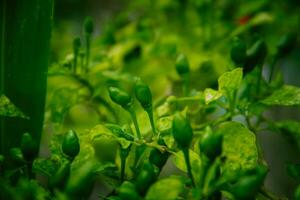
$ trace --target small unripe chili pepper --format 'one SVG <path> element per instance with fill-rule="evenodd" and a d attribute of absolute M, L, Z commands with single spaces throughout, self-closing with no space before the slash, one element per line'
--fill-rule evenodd
<path fill-rule="evenodd" d="M 90 59 L 90 54 L 91 40 L 91 36 L 94 30 L 94 26 L 93 21 L 91 17 L 87 17 L 85 18 L 83 26 L 85 35 L 86 43 L 86 49 L 85 54 L 86 58 L 85 62 L 85 66 L 83 70 L 83 73 L 86 73 L 88 70 Z"/>
<path fill-rule="evenodd" d="M 185 74 L 189 73 L 189 63 L 185 55 L 183 54 L 181 54 L 177 57 L 175 65 L 177 73 L 181 76 Z"/>
<path fill-rule="evenodd" d="M 150 89 L 148 85 L 147 85 L 139 79 L 139 80 L 136 81 L 135 86 L 135 95 L 137 99 L 140 103 L 143 108 L 146 109 L 150 107 L 152 107 L 152 94 Z"/>
<path fill-rule="evenodd" d="M 204 135 L 202 137 L 199 144 L 200 148 L 200 152 L 205 154 L 210 160 L 214 160 L 215 158 L 221 154 L 222 150 L 222 142 L 223 136 L 220 134 L 216 132 L 217 133 L 213 133 L 212 131 L 206 131 Z"/>
<path fill-rule="evenodd" d="M 178 146 L 182 151 L 184 155 L 186 165 L 188 174 L 192 182 L 193 186 L 195 186 L 195 184 L 192 172 L 189 155 L 189 147 L 192 141 L 193 137 L 193 131 L 190 123 L 189 120 L 180 113 L 176 113 L 173 119 L 172 124 L 172 133 L 175 140 L 178 145 Z"/>
<path fill-rule="evenodd" d="M 21 150 L 20 148 L 11 148 L 9 154 L 12 161 L 19 165 L 20 164 L 24 164 L 25 161 Z"/>
<path fill-rule="evenodd" d="M 39 148 L 37 144 L 29 133 L 24 133 L 21 140 L 21 147 L 22 153 L 26 161 L 31 161 L 37 156 Z"/>
<path fill-rule="evenodd" d="M 244 72 L 247 73 L 253 70 L 256 66 L 261 65 L 262 65 L 266 56 L 268 51 L 267 48 L 265 41 L 261 39 L 258 39 L 247 51 L 247 56 L 244 68 Z"/>
<path fill-rule="evenodd" d="M 137 192 L 134 184 L 128 181 L 124 181 L 126 182 L 123 182 L 119 189 L 119 197 L 123 200 L 137 200 L 141 199 L 138 193 Z"/>
<path fill-rule="evenodd" d="M 156 129 L 155 127 L 153 114 L 152 101 L 152 94 L 150 89 L 148 85 L 147 85 L 139 79 L 139 80 L 136 81 L 135 88 L 135 95 L 137 99 L 140 103 L 141 105 L 147 113 L 150 121 L 153 132 L 156 133 Z"/>
<path fill-rule="evenodd" d="M 141 170 L 135 180 L 135 187 L 139 194 L 144 195 L 153 182 L 155 182 L 156 179 L 158 174 L 157 173 L 155 170 L 154 166 L 150 163 L 146 162 Z"/>
<path fill-rule="evenodd" d="M 179 147 L 180 148 L 182 149 L 189 148 L 190 145 L 192 141 L 193 135 L 193 131 L 191 126 L 189 120 L 180 113 L 176 113 L 173 119 L 172 124 L 172 133 L 175 140 Z"/>
<path fill-rule="evenodd" d="M 133 122 L 136 130 L 136 132 L 138 139 L 141 139 L 141 136 L 135 112 L 133 108 L 133 98 L 126 92 L 118 88 L 114 87 L 109 87 L 108 89 L 110 97 L 112 100 L 112 101 L 121 106 L 127 111 L 128 111 L 131 116 Z"/>
<path fill-rule="evenodd" d="M 23 156 L 24 156 L 25 160 L 30 161 L 31 161 L 37 156 L 39 149 L 39 147 L 32 137 L 29 133 L 24 133 L 21 140 L 21 148 Z"/>
<path fill-rule="evenodd" d="M 80 146 L 78 137 L 75 131 L 73 130 L 69 130 L 68 132 L 64 134 L 62 144 L 62 150 L 65 155 L 67 155 L 70 160 L 74 160 L 74 159 L 78 154 L 80 150 Z"/>
<path fill-rule="evenodd" d="M 280 39 L 276 46 L 277 46 L 277 53 L 276 53 L 278 57 L 282 57 L 286 55 L 292 51 L 296 45 L 297 41 L 297 34 L 295 33 L 289 33 L 280 38 Z"/>
<path fill-rule="evenodd" d="M 89 16 L 87 17 L 86 17 L 84 21 L 84 26 L 83 24 L 84 28 L 84 32 L 90 34 L 92 34 L 94 30 L 94 26 L 93 19 Z"/>
<path fill-rule="evenodd" d="M 108 89 L 110 97 L 112 100 L 114 102 L 119 105 L 123 107 L 124 109 L 129 110 L 133 103 L 133 100 L 131 96 L 126 92 L 125 91 L 115 87 L 109 87 Z"/>
<path fill-rule="evenodd" d="M 65 190 L 65 192 L 69 195 L 70 199 L 88 199 L 87 197 L 89 196 L 93 188 L 93 186 L 95 179 L 95 171 L 96 167 L 94 163 L 90 161 L 85 163 L 79 168 L 77 172 L 73 177 L 72 173 L 67 183 Z"/>
<path fill-rule="evenodd" d="M 49 182 L 51 188 L 59 188 L 57 189 L 63 190 L 69 178 L 70 174 L 71 165 L 70 161 L 67 160 L 63 162 L 56 173 L 52 176 L 50 177 Z"/>
<path fill-rule="evenodd" d="M 238 66 L 243 65 L 246 59 L 246 54 L 247 48 L 245 43 L 238 38 L 235 38 L 232 45 L 230 53 L 231 58 L 234 63 Z"/>
<path fill-rule="evenodd" d="M 267 174 L 268 170 L 265 166 L 258 166 L 251 174 L 247 174 L 239 178 L 237 182 L 233 184 L 229 190 L 229 191 L 233 196 L 234 194 L 235 199 L 244 200 L 253 200 L 256 195 L 264 182 L 264 180 Z"/>
<path fill-rule="evenodd" d="M 167 152 L 162 152 L 159 150 L 155 148 L 154 148 L 150 151 L 149 160 L 150 162 L 161 170 L 163 166 L 164 166 L 168 159 L 170 155 L 170 153 L 166 151 Z M 166 145 L 162 139 L 161 138 L 158 140 L 158 144 L 160 145 L 164 145 L 164 146 Z"/>

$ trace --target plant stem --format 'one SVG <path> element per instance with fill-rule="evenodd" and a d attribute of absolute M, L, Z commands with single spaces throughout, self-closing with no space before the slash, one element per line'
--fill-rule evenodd
<path fill-rule="evenodd" d="M 184 96 L 188 96 L 189 81 L 189 74 L 186 74 L 183 78 L 183 86 L 182 84 L 183 94 Z"/>
<path fill-rule="evenodd" d="M 209 166 L 209 162 L 210 163 L 208 158 L 207 157 L 203 155 L 202 157 L 201 155 L 201 168 L 199 178 L 199 188 L 202 188 L 204 184 L 205 176 L 207 172 Z"/>
<path fill-rule="evenodd" d="M 256 89 L 258 98 L 260 95 L 260 90 L 262 75 L 262 65 L 264 64 L 259 64 L 258 67 L 257 82 Z"/>
<path fill-rule="evenodd" d="M 195 184 L 194 179 L 192 173 L 191 164 L 190 164 L 189 149 L 187 148 L 183 148 L 185 149 L 182 149 L 184 156 L 187 169 L 188 176 L 189 176 L 192 182 L 193 187 L 195 187 Z"/>
<path fill-rule="evenodd" d="M 133 108 L 129 108 L 128 111 L 130 114 L 135 127 L 137 136 L 139 140 L 142 139 L 141 136 L 137 120 L 136 114 Z"/>
<path fill-rule="evenodd" d="M 156 131 L 154 119 L 153 115 L 153 111 L 152 106 L 150 107 L 146 109 L 145 109 L 148 115 L 152 129 L 152 130 L 155 136 L 156 134 L 157 136 L 157 131 Z"/>
<path fill-rule="evenodd" d="M 278 59 L 279 58 L 275 55 L 273 58 L 273 59 L 270 66 L 270 70 L 269 83 L 271 83 L 271 79 L 272 80 L 275 68 L 275 65 Z"/>
<path fill-rule="evenodd" d="M 121 182 L 123 182 L 125 177 L 125 171 L 126 161 L 126 157 L 122 156 L 121 157 L 121 167 L 120 178 Z"/>
<path fill-rule="evenodd" d="M 84 72 L 85 74 L 88 70 L 90 58 L 90 51 L 91 35 L 87 33 L 86 34 L 86 60 Z"/>

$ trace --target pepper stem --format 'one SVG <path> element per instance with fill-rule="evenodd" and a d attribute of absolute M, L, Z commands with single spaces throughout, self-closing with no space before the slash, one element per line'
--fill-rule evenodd
<path fill-rule="evenodd" d="M 271 83 L 271 79 L 272 80 L 275 68 L 275 65 L 277 61 L 277 56 L 275 55 L 272 61 L 270 66 L 270 70 L 269 83 Z"/>
<path fill-rule="evenodd" d="M 153 114 L 153 110 L 151 105 L 150 107 L 145 109 L 145 110 L 147 113 L 149 118 L 153 133 L 155 134 L 153 135 L 157 135 L 156 128 L 155 129 L 155 124 Z"/>
<path fill-rule="evenodd" d="M 189 176 L 192 182 L 193 187 L 195 187 L 195 184 L 194 179 L 192 173 L 191 164 L 190 164 L 189 149 L 187 148 L 183 148 L 185 149 L 182 149 L 184 156 L 186 164 L 188 176 Z"/>
<path fill-rule="evenodd" d="M 188 96 L 189 81 L 189 74 L 185 74 L 182 78 L 183 78 L 183 86 L 182 84 L 183 94 L 184 96 Z"/>
<path fill-rule="evenodd" d="M 91 39 L 91 35 L 87 33 L 86 34 L 86 60 L 84 72 L 85 74 L 88 70 L 90 58 L 90 49 Z"/>
<path fill-rule="evenodd" d="M 128 111 L 130 114 L 135 127 L 137 136 L 140 141 L 141 137 L 141 136 L 137 120 L 136 114 L 133 108 L 132 107 L 128 109 Z"/>
<path fill-rule="evenodd" d="M 121 162 L 121 167 L 120 178 L 121 182 L 123 182 L 125 177 L 125 171 L 126 161 L 126 157 L 125 157 L 121 155 L 120 154 Z"/>

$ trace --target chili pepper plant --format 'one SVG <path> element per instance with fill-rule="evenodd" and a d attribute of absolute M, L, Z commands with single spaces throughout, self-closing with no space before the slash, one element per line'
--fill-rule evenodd
<path fill-rule="evenodd" d="M 39 137 L 29 129 L 20 135 L 17 141 L 0 155 L 0 199 L 53 199 L 160 200 L 190 199 L 195 200 L 251 200 L 256 199 L 261 200 L 300 199 L 300 185 L 290 194 L 278 194 L 269 187 L 266 180 L 274 166 L 270 165 L 264 154 L 264 147 L 257 136 L 261 133 L 283 134 L 299 148 L 300 122 L 294 119 L 275 120 L 271 113 L 278 107 L 296 107 L 300 105 L 300 87 L 286 83 L 281 65 L 285 59 L 293 59 L 295 54 L 299 53 L 299 30 L 297 2 L 289 1 L 290 5 L 282 8 L 282 2 L 258 1 L 234 3 L 230 1 L 154 1 L 143 0 L 130 2 L 118 15 L 103 25 L 101 34 L 96 36 L 98 27 L 92 17 L 87 17 L 83 20 L 81 33 L 72 37 L 65 49 L 69 53 L 52 62 L 48 72 L 48 86 L 46 100 L 44 127 L 41 145 Z M 0 98 L 0 115 L 7 118 L 27 118 L 26 112 L 4 93 Z M 295 162 L 286 164 L 288 174 L 299 184 L 300 165 Z M 281 15 L 289 19 L 286 23 L 276 17 Z M 284 31 L 274 31 L 279 27 Z"/>

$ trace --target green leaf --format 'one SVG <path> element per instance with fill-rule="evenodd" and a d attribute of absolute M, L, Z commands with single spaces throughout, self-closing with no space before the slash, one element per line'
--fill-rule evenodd
<path fill-rule="evenodd" d="M 33 168 L 33 171 L 42 175 L 50 177 L 51 176 L 55 174 L 55 173 L 58 169 L 61 163 L 61 159 L 57 156 L 54 156 L 49 159 L 41 158 L 39 158 L 34 160 L 32 170 Z"/>
<path fill-rule="evenodd" d="M 283 120 L 285 121 L 276 122 L 276 126 L 283 134 L 290 142 L 296 144 L 300 149 L 300 122 L 289 120 Z"/>
<path fill-rule="evenodd" d="M 191 166 L 193 175 L 194 176 L 196 181 L 199 180 L 199 176 L 201 168 L 201 162 L 200 157 L 197 153 L 190 149 L 189 151 L 190 161 Z M 181 170 L 187 173 L 187 170 L 184 155 L 182 151 L 178 151 L 175 155 L 172 156 L 172 160 L 176 167 Z"/>
<path fill-rule="evenodd" d="M 27 116 L 18 108 L 4 95 L 1 95 L 0 98 L 0 116 L 11 117 L 18 117 L 28 119 L 30 118 Z"/>
<path fill-rule="evenodd" d="M 242 68 L 237 68 L 229 72 L 224 72 L 226 73 L 222 74 L 218 80 L 218 88 L 221 93 L 226 94 L 232 91 L 237 90 L 238 90 L 242 82 L 243 75 Z"/>
<path fill-rule="evenodd" d="M 158 181 L 150 187 L 150 188 L 146 195 L 145 199 L 148 200 L 157 200 L 161 199 L 168 200 L 174 200 L 178 199 L 179 195 L 183 192 L 184 188 L 184 181 L 183 177 L 177 176 L 172 176 Z"/>
<path fill-rule="evenodd" d="M 228 172 L 233 172 L 237 170 L 245 170 L 254 168 L 256 166 L 258 159 L 258 153 L 256 145 L 256 138 L 253 132 L 252 132 L 243 125 L 237 122 L 227 122 L 223 123 L 219 126 L 218 130 L 223 136 L 223 150 L 222 154 L 226 157 L 225 165 L 223 166 L 224 170 L 228 170 Z"/>
<path fill-rule="evenodd" d="M 265 99 L 261 101 L 264 104 L 271 106 L 296 106 L 300 105 L 300 88 L 290 85 L 284 85 L 283 87 L 273 92 L 273 94 Z"/>
<path fill-rule="evenodd" d="M 207 104 L 208 104 L 218 99 L 222 96 L 222 93 L 216 90 L 210 88 L 206 88 L 204 92 L 205 102 Z"/>

